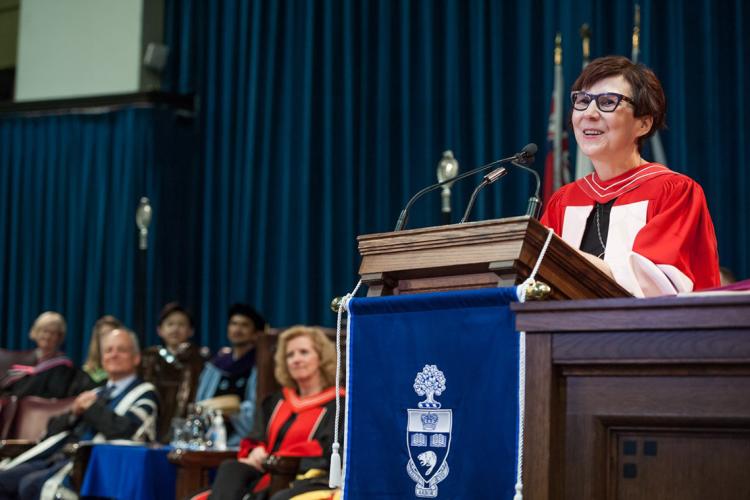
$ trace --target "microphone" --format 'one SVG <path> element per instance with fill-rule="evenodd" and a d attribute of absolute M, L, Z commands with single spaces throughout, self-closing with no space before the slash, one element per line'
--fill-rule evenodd
<path fill-rule="evenodd" d="M 537 151 L 536 145 L 532 143 L 526 146 L 524 150 L 527 154 L 523 159 L 510 162 L 513 165 L 531 173 L 535 177 L 536 183 L 535 193 L 529 198 L 526 215 L 538 219 L 541 206 L 541 200 L 539 196 L 541 183 L 539 175 L 537 171 L 529 167 L 534 161 L 535 157 L 534 156 Z"/>
<path fill-rule="evenodd" d="M 528 143 L 517 155 L 520 157 L 511 162 L 519 162 L 525 165 L 533 163 L 538 148 L 535 143 Z"/>
<path fill-rule="evenodd" d="M 465 223 L 474 205 L 476 197 L 481 190 L 488 185 L 493 183 L 508 174 L 507 168 L 499 167 L 483 177 L 482 181 L 473 191 L 464 214 L 459 223 Z"/>
<path fill-rule="evenodd" d="M 488 170 L 499 165 L 520 161 L 527 161 L 534 156 L 537 150 L 536 144 L 530 143 L 525 146 L 521 151 L 509 157 L 494 161 L 479 167 L 447 180 L 442 181 L 426 187 L 419 191 L 411 197 L 404 208 L 401 212 L 397 221 L 394 231 L 400 231 L 405 228 L 408 218 L 409 211 L 414 203 L 425 194 L 441 187 L 446 184 L 455 182 L 483 171 Z"/>

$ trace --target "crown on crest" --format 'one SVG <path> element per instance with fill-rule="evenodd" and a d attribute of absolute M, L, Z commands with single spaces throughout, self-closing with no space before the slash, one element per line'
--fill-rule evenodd
<path fill-rule="evenodd" d="M 434 413 L 425 413 L 421 415 L 422 426 L 424 430 L 435 430 L 437 423 L 439 419 L 438 415 Z"/>

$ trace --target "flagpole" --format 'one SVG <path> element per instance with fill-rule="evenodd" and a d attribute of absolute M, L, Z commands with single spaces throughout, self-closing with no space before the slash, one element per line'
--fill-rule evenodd
<path fill-rule="evenodd" d="M 563 183 L 561 168 L 562 162 L 562 132 L 563 80 L 562 57 L 561 35 L 558 31 L 555 38 L 554 63 L 555 67 L 554 80 L 554 125 L 553 148 L 554 153 L 553 160 L 553 192 L 560 188 Z"/>
<path fill-rule="evenodd" d="M 632 35 L 632 48 L 631 59 L 633 63 L 638 63 L 639 56 L 640 26 L 640 5 L 636 3 L 634 7 L 634 23 Z"/>
<path fill-rule="evenodd" d="M 593 172 L 593 165 L 588 157 L 583 152 L 579 145 L 576 149 L 575 178 L 579 179 Z M 582 40 L 582 50 L 583 56 L 582 69 L 585 69 L 590 60 L 590 44 L 591 30 L 588 24 L 584 23 L 581 27 L 579 32 Z"/>
<path fill-rule="evenodd" d="M 582 49 L 583 61 L 582 68 L 584 68 L 588 65 L 590 58 L 590 39 L 592 32 L 588 24 L 584 23 L 581 27 L 579 31 L 582 41 Z"/>
<path fill-rule="evenodd" d="M 558 32 L 555 37 L 554 64 L 554 84 L 552 92 L 547 137 L 548 146 L 544 169 L 543 200 L 549 200 L 554 192 L 570 181 L 570 169 L 568 154 L 568 137 L 563 125 L 564 89 L 562 57 L 561 34 Z"/>

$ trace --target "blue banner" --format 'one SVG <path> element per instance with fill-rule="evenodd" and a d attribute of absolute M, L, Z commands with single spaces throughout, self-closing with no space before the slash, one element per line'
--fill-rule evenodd
<path fill-rule="evenodd" d="M 518 367 L 519 340 L 509 303 L 517 300 L 515 288 L 356 299 L 349 303 L 348 373 L 346 437 L 344 463 L 344 499 L 386 499 L 433 498 L 458 499 L 513 498 L 517 463 Z"/>

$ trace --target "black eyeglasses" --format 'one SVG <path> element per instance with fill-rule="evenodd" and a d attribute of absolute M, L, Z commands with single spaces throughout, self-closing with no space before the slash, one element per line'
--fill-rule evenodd
<path fill-rule="evenodd" d="M 580 111 L 585 111 L 589 106 L 592 100 L 596 101 L 598 109 L 603 112 L 614 112 L 622 100 L 629 102 L 634 105 L 635 103 L 632 99 L 621 94 L 612 92 L 597 94 L 592 94 L 581 91 L 575 91 L 571 93 L 571 101 L 574 109 Z"/>

